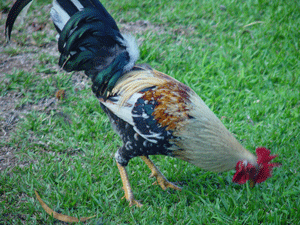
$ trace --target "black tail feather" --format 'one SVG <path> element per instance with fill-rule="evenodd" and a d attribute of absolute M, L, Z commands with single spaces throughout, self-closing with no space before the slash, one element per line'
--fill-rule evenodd
<path fill-rule="evenodd" d="M 80 1 L 86 9 L 87 8 L 91 6 L 93 8 L 97 9 L 98 12 L 105 17 L 107 21 L 109 26 L 115 30 L 119 31 L 118 27 L 115 21 L 111 15 L 108 12 L 99 0 L 80 0 Z"/>
<path fill-rule="evenodd" d="M 7 41 L 9 41 L 11 36 L 12 29 L 16 19 L 20 13 L 32 0 L 17 0 L 10 10 L 6 21 L 5 30 L 5 34 Z"/>
<path fill-rule="evenodd" d="M 62 6 L 62 7 L 67 14 L 71 17 L 77 12 L 79 11 L 79 10 L 73 2 L 69 0 L 56 0 L 57 3 L 61 6 Z"/>
<path fill-rule="evenodd" d="M 85 8 L 85 9 L 74 14 L 66 24 L 60 34 L 58 45 L 61 56 L 58 64 L 68 71 L 80 70 L 84 70 L 88 75 L 92 75 L 93 87 L 96 95 L 100 96 L 104 95 L 113 88 L 117 80 L 123 73 L 123 68 L 131 60 L 125 46 L 123 37 L 118 30 L 113 29 L 105 16 L 101 14 L 96 10 L 91 8 Z M 92 69 L 93 72 L 87 72 Z"/>
<path fill-rule="evenodd" d="M 100 15 L 106 20 L 108 25 L 115 30 L 119 31 L 119 30 L 115 21 L 100 2 L 101 1 L 95 0 L 77 0 L 76 2 L 71 0 L 54 0 L 65 12 L 69 17 L 72 17 L 77 12 L 87 8 L 94 9 L 98 12 L 98 15 Z M 59 28 L 58 30 L 59 34 L 61 31 Z M 58 27 L 57 24 L 56 27 Z M 55 25 L 55 20 L 54 23 Z"/>
<path fill-rule="evenodd" d="M 104 40 L 108 45 L 113 44 L 110 42 L 117 42 L 117 38 L 123 39 L 122 35 L 120 34 L 119 29 L 115 29 L 109 25 L 105 17 L 96 10 L 88 8 L 84 10 L 78 12 L 72 16 L 64 27 L 61 33 L 60 32 L 60 37 L 58 43 L 58 48 L 61 53 L 65 43 L 69 36 L 71 32 L 73 36 L 76 31 L 72 31 L 76 28 L 77 35 L 84 34 L 85 32 L 89 32 L 89 28 L 95 31 L 91 33 L 91 36 L 97 35 L 99 38 L 98 40 L 103 42 Z M 79 31 L 78 26 L 83 30 Z M 101 37 L 105 38 L 105 40 L 100 39 Z M 109 36 L 106 38 L 104 37 Z M 117 43 L 120 44 L 120 42 Z"/>

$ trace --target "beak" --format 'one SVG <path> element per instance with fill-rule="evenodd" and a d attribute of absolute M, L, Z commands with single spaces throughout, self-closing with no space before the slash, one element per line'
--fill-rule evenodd
<path fill-rule="evenodd" d="M 250 179 L 249 184 L 251 188 L 254 188 L 256 183 L 255 178 L 254 179 Z"/>

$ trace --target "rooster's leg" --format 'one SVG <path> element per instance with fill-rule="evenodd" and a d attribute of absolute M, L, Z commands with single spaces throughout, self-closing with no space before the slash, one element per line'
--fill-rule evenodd
<path fill-rule="evenodd" d="M 181 188 L 174 184 L 168 181 L 149 158 L 145 156 L 140 156 L 140 157 L 147 165 L 151 171 L 152 172 L 150 176 L 151 177 L 156 177 L 157 181 L 154 183 L 158 183 L 164 191 L 165 190 L 168 188 L 171 188 L 177 190 L 181 190 Z"/>
<path fill-rule="evenodd" d="M 128 202 L 129 200 L 129 206 L 135 205 L 141 208 L 142 204 L 135 200 L 133 195 L 126 170 L 124 166 L 121 166 L 117 161 L 117 164 L 121 177 L 123 185 L 123 188 L 125 193 L 125 197 Z"/>

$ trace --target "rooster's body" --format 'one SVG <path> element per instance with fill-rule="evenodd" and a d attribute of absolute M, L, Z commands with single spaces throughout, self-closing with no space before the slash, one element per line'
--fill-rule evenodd
<path fill-rule="evenodd" d="M 120 136 L 124 144 L 115 154 L 116 161 L 122 177 L 126 199 L 132 204 L 141 205 L 133 197 L 125 168 L 131 158 L 139 156 L 144 160 L 163 189 L 170 187 L 176 189 L 180 188 L 166 180 L 148 157 L 150 155 L 166 155 L 182 159 L 209 171 L 221 172 L 235 168 L 237 169 L 234 179 L 235 182 L 242 183 L 249 179 L 254 183 L 263 181 L 268 177 L 274 164 L 268 162 L 274 157 L 269 155 L 270 151 L 263 148 L 256 149 L 258 157 L 246 150 L 224 126 L 198 95 L 187 86 L 168 76 L 151 68 L 147 65 L 135 65 L 138 58 L 138 49 L 134 39 L 130 36 L 121 34 L 114 20 L 97 0 L 55 0 L 51 12 L 51 17 L 59 34 L 58 48 L 61 54 L 59 65 L 68 71 L 76 71 L 83 70 L 93 81 L 92 89 L 99 101 L 103 110 L 109 117 L 113 127 Z M 30 1 L 18 1 L 12 9 L 7 21 L 7 32 L 9 37 L 15 19 L 23 7 Z"/>
<path fill-rule="evenodd" d="M 106 101 L 100 99 L 103 109 L 110 118 L 112 124 L 123 140 L 124 144 L 116 154 L 116 161 L 125 167 L 130 159 L 137 156 L 144 156 L 160 154 L 177 157 L 197 165 L 204 169 L 217 172 L 221 172 L 234 168 L 236 162 L 246 159 L 252 164 L 256 164 L 256 157 L 241 146 L 233 136 L 198 96 L 188 87 L 174 79 L 162 73 L 147 67 L 134 67 L 132 71 L 124 75 L 117 83 L 115 87 L 112 91 L 112 97 L 108 97 Z"/>

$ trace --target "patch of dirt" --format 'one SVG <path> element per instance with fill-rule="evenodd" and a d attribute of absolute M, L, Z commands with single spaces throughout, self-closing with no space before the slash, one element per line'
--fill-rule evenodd
<path fill-rule="evenodd" d="M 20 94 L 16 93 L 8 93 L 6 96 L 0 97 L 0 172 L 8 167 L 10 167 L 16 165 L 18 161 L 14 154 L 15 150 L 14 148 L 4 144 L 8 141 L 10 136 L 10 132 L 14 130 L 16 126 L 16 125 L 20 118 L 20 113 L 15 110 L 16 106 L 16 105 L 19 101 L 21 97 Z"/>
<path fill-rule="evenodd" d="M 14 49 L 21 48 L 15 43 L 11 43 L 0 47 L 1 56 L 0 61 L 0 80 L 4 78 L 3 77 L 5 73 L 10 74 L 14 72 L 15 70 L 30 71 L 35 70 L 35 65 L 39 64 L 40 62 L 39 58 L 38 58 L 41 53 L 44 53 L 50 56 L 55 56 L 59 57 L 59 53 L 57 50 L 57 43 L 53 42 L 52 42 L 48 44 L 47 48 L 42 48 L 35 46 L 27 46 L 20 49 L 20 53 L 11 56 L 8 52 L 7 54 L 6 51 L 10 51 L 7 49 Z M 49 68 L 59 71 L 60 68 L 57 64 L 54 68 Z"/>
<path fill-rule="evenodd" d="M 27 166 L 30 162 L 20 162 L 18 158 L 14 155 L 18 150 L 18 146 L 11 146 L 8 144 L 12 134 L 17 128 L 18 122 L 26 116 L 26 114 L 32 110 L 47 110 L 47 108 L 54 107 L 53 102 L 55 102 L 55 98 L 41 100 L 38 104 L 32 105 L 27 104 L 19 106 L 23 97 L 21 93 L 9 91 L 0 97 L 0 171 L 7 169 L 12 170 L 17 165 L 21 167 Z M 44 46 L 37 46 L 31 41 L 28 42 L 24 40 L 25 45 L 21 46 L 12 39 L 11 44 L 6 44 L 5 35 L 0 35 L 0 82 L 6 82 L 5 74 L 12 74 L 15 70 L 30 71 L 35 70 L 35 66 L 40 63 L 39 56 L 42 52 L 51 55 L 58 56 L 57 45 L 55 42 L 51 42 Z M 0 33 L 4 34 L 5 28 L 4 21 L 6 20 L 7 14 L 1 14 L 2 21 L 0 27 Z M 29 24 L 24 24 L 24 29 L 27 32 L 32 33 L 35 28 L 33 23 Z M 38 28 L 43 30 L 43 32 L 54 32 L 50 26 L 46 26 Z M 50 69 L 60 70 L 58 66 Z"/>
<path fill-rule="evenodd" d="M 1 147 L 0 150 L 0 171 L 2 171 L 8 168 L 9 168 L 10 171 L 17 165 L 22 168 L 22 167 L 30 165 L 29 164 L 29 162 L 19 162 L 19 160 L 15 155 L 15 148 L 8 146 L 4 145 L 6 146 Z"/>
<path fill-rule="evenodd" d="M 17 104 L 21 98 L 22 94 L 18 93 L 10 92 L 4 96 L 0 96 L 0 129 L 1 127 L 0 134 L 0 139 L 7 139 L 5 138 L 19 120 L 19 114 L 15 109 Z"/>
<path fill-rule="evenodd" d="M 179 25 L 178 26 L 177 28 L 170 29 L 167 24 L 161 25 L 156 25 L 147 20 L 140 20 L 133 22 L 125 23 L 121 20 L 118 24 L 120 28 L 122 33 L 128 33 L 134 36 L 138 35 L 136 34 L 141 34 L 149 31 L 160 35 L 167 34 L 173 35 L 175 40 L 178 36 L 188 35 L 192 35 L 196 32 L 194 27 L 187 27 Z M 140 43 L 146 40 L 140 39 L 138 40 Z"/>
<path fill-rule="evenodd" d="M 166 30 L 166 26 L 160 25 L 155 25 L 150 22 L 151 21 L 145 20 L 140 20 L 133 22 L 125 23 L 121 20 L 119 24 L 118 24 L 121 29 L 122 32 L 125 33 L 129 33 L 134 36 L 137 34 L 139 34 L 144 33 L 149 31 L 159 33 L 157 34 L 162 34 L 167 32 Z"/>
<path fill-rule="evenodd" d="M 57 109 L 57 99 L 53 98 L 47 99 L 42 99 L 36 104 L 24 104 L 19 107 L 16 106 L 21 102 L 22 97 L 21 93 L 9 92 L 4 96 L 0 96 L 0 171 L 10 168 L 10 170 L 16 166 L 23 167 L 29 165 L 31 162 L 27 161 L 20 162 L 14 153 L 18 150 L 17 146 L 13 147 L 8 144 L 10 137 L 11 133 L 15 131 L 17 127 L 18 122 L 26 116 L 31 110 L 47 112 L 51 110 Z"/>

